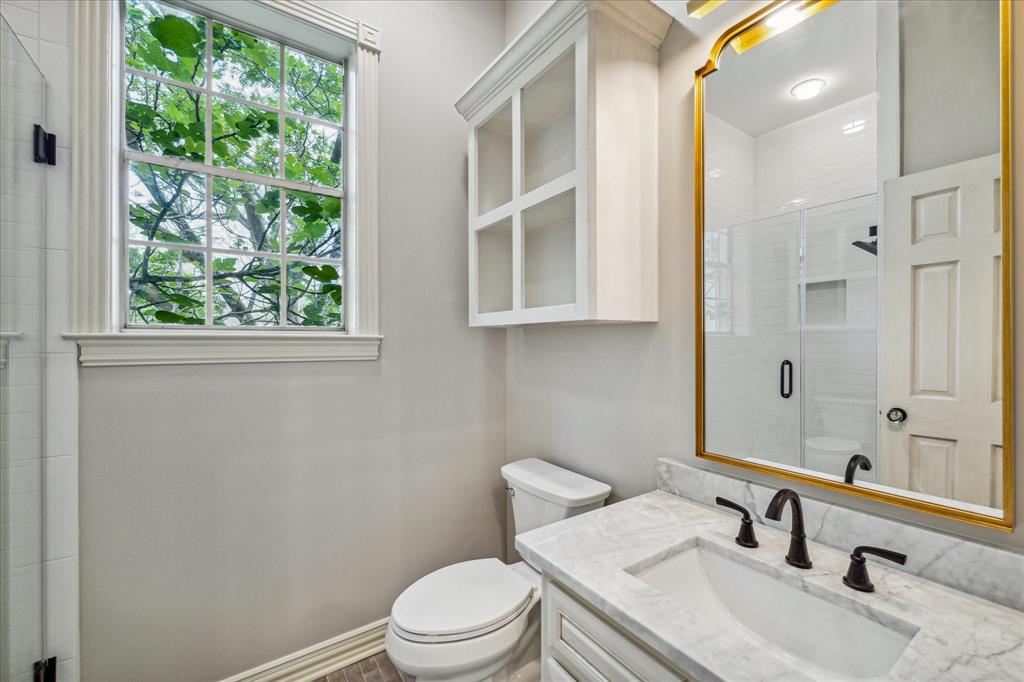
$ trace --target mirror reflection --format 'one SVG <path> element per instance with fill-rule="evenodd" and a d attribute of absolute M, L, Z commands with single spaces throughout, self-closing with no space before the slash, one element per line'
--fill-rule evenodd
<path fill-rule="evenodd" d="M 1000 135 L 1000 2 L 905 1 L 897 2 L 791 2 L 732 40 L 723 50 L 716 70 L 704 77 L 703 234 L 704 451 L 840 483 L 851 478 L 856 485 L 998 518 L 1003 517 L 1003 300 Z"/>

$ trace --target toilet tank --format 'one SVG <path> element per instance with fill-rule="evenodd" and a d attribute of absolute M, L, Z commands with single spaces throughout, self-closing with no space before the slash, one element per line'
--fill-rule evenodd
<path fill-rule="evenodd" d="M 528 458 L 504 465 L 501 470 L 503 478 L 507 481 L 512 498 L 515 532 L 518 534 L 601 507 L 611 491 L 610 486 L 536 458 Z"/>

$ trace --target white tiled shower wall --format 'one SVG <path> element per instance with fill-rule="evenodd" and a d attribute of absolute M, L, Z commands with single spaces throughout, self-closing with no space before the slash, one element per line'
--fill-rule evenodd
<path fill-rule="evenodd" d="M 8 646 L 0 657 L 0 678 L 26 680 L 33 661 L 41 657 L 42 615 L 40 608 L 42 592 L 42 479 L 43 313 L 44 260 L 41 252 L 44 228 L 43 197 L 44 178 L 42 169 L 33 163 L 30 148 L 32 124 L 41 115 L 44 105 L 43 80 L 30 58 L 4 24 L 0 38 L 0 151 L 0 328 L 7 336 L 9 347 L 0 362 L 0 513 L 4 533 L 2 608 Z"/>
<path fill-rule="evenodd" d="M 58 680 L 77 680 L 78 662 L 78 449 L 77 361 L 75 344 L 60 337 L 67 326 L 68 301 L 70 165 L 70 53 L 73 0 L 0 0 L 0 11 L 46 79 L 46 120 L 39 122 L 57 136 L 57 166 L 39 169 L 46 174 L 44 222 L 36 247 L 36 256 L 45 262 L 44 307 L 40 352 L 44 379 L 40 395 L 44 407 L 42 479 L 40 485 L 45 500 L 42 563 L 45 592 L 45 654 L 58 658 Z"/>
<path fill-rule="evenodd" d="M 707 343 L 707 448 L 800 466 L 801 411 L 803 405 L 804 437 L 827 435 L 858 441 L 867 457 L 875 458 L 876 310 L 876 258 L 850 244 L 857 240 L 868 240 L 868 228 L 876 223 L 874 198 L 828 206 L 876 191 L 875 94 L 871 94 L 753 138 L 713 116 L 706 117 L 709 155 L 706 161 L 707 227 L 728 234 L 731 271 L 731 332 L 708 335 Z M 807 327 L 804 376 L 800 378 L 799 211 L 807 208 L 805 256 L 807 282 L 844 280 L 846 295 L 844 323 Z M 782 399 L 779 392 L 780 363 L 786 358 L 794 362 L 794 393 L 792 399 Z M 807 394 L 800 400 L 801 378 Z"/>
<path fill-rule="evenodd" d="M 754 138 L 754 213 L 757 218 L 776 215 L 782 212 L 826 204 L 876 192 L 876 93 L 867 95 Z M 863 129 L 850 134 L 844 133 L 844 126 L 863 120 Z"/>

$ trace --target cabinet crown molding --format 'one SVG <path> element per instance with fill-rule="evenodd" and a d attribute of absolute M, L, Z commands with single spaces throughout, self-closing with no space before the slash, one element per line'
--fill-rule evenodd
<path fill-rule="evenodd" d="M 487 103 L 539 55 L 583 17 L 599 14 L 633 33 L 656 49 L 660 48 L 673 18 L 649 0 L 555 0 L 543 13 L 511 42 L 464 92 L 455 103 L 456 110 L 468 121 Z"/>

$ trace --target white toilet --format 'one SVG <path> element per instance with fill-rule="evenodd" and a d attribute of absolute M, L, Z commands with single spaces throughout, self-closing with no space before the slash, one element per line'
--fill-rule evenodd
<path fill-rule="evenodd" d="M 853 440 L 830 436 L 816 436 L 805 439 L 805 466 L 815 471 L 841 476 L 845 474 L 846 466 L 853 455 L 861 452 L 861 444 Z"/>
<path fill-rule="evenodd" d="M 386 640 L 387 653 L 397 668 L 423 682 L 534 682 L 540 679 L 540 573 L 526 562 L 508 565 L 495 558 L 462 562 L 441 568 L 416 581 L 397 598 L 392 609 Z M 512 497 L 515 528 L 517 534 L 601 507 L 611 490 L 609 486 L 532 457 L 508 464 L 501 471 Z"/>

